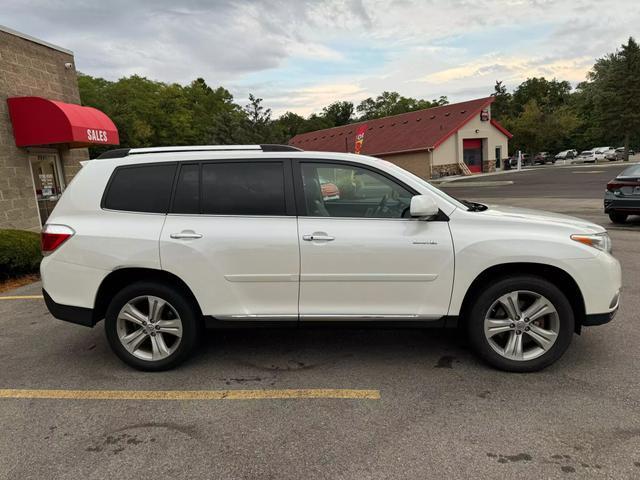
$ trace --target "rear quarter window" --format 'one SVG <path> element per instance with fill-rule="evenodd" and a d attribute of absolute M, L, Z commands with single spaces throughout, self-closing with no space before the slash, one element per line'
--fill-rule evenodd
<path fill-rule="evenodd" d="M 157 164 L 118 167 L 114 172 L 108 184 L 102 206 L 107 209 L 134 212 L 157 213 L 166 213 L 168 210 L 176 167 L 175 163 Z"/>

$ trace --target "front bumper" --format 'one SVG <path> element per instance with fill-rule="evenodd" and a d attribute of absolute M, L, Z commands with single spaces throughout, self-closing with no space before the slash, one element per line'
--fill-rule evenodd
<path fill-rule="evenodd" d="M 584 319 L 582 323 L 583 326 L 595 326 L 602 325 L 608 323 L 613 320 L 616 315 L 619 308 L 620 296 L 620 290 L 615 295 L 611 301 L 610 308 L 606 313 L 594 314 L 587 314 Z"/>
<path fill-rule="evenodd" d="M 595 326 L 602 325 L 608 323 L 613 320 L 617 312 L 618 308 L 617 308 L 612 311 L 607 313 L 599 314 L 594 314 L 586 315 L 582 324 L 584 326 Z"/>
<path fill-rule="evenodd" d="M 51 315 L 60 320 L 89 327 L 93 327 L 97 323 L 94 317 L 92 309 L 85 308 L 81 307 L 64 305 L 56 303 L 43 288 L 43 294 L 46 305 Z"/>

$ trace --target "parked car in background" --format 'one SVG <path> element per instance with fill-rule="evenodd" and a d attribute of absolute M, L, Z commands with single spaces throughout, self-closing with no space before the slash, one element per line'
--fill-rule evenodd
<path fill-rule="evenodd" d="M 571 149 L 573 150 L 568 150 L 562 151 L 557 154 L 553 157 L 557 160 L 569 160 L 574 158 L 578 156 L 578 152 L 579 151 Z"/>
<path fill-rule="evenodd" d="M 623 147 L 619 147 L 615 149 L 615 160 L 624 160 L 625 158 L 625 148 Z M 628 153 L 629 155 L 630 156 L 635 155 L 635 151 L 633 149 L 629 149 Z"/>
<path fill-rule="evenodd" d="M 533 161 L 534 164 L 545 164 L 548 162 L 555 163 L 555 158 L 551 156 L 548 152 L 539 152 L 534 156 Z"/>
<path fill-rule="evenodd" d="M 574 163 L 595 163 L 596 161 L 596 155 L 594 150 L 587 150 L 582 152 L 571 162 Z"/>
<path fill-rule="evenodd" d="M 608 146 L 604 147 L 600 147 L 593 149 L 595 155 L 596 161 L 600 160 L 604 160 L 607 159 L 607 155 L 610 154 L 614 154 L 615 156 L 615 151 L 612 147 Z"/>
<path fill-rule="evenodd" d="M 605 212 L 614 223 L 625 223 L 629 215 L 640 215 L 640 165 L 633 165 L 625 169 L 615 178 L 608 183 L 605 191 L 604 204 Z"/>
<path fill-rule="evenodd" d="M 531 157 L 529 154 L 525 153 L 523 154 L 522 155 L 521 164 L 524 168 L 524 166 L 532 165 L 531 161 Z M 511 157 L 510 156 L 509 162 L 512 168 L 517 168 L 518 160 L 518 156 L 519 155 L 515 154 Z"/>

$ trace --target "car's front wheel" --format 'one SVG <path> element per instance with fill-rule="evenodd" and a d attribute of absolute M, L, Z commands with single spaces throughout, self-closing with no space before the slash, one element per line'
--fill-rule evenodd
<path fill-rule="evenodd" d="M 193 304 L 184 294 L 169 286 L 153 282 L 139 282 L 126 287 L 114 296 L 106 312 L 105 321 L 106 336 L 113 350 L 119 358 L 134 368 L 147 371 L 159 371 L 173 368 L 182 362 L 192 353 L 196 346 L 200 324 L 199 317 Z"/>
<path fill-rule="evenodd" d="M 502 370 L 516 372 L 529 372 L 541 370 L 558 360 L 566 350 L 571 342 L 574 330 L 574 315 L 570 304 L 563 292 L 550 282 L 540 277 L 532 276 L 520 276 L 502 279 L 489 286 L 479 295 L 468 313 L 467 328 L 470 342 L 477 354 L 492 366 Z"/>

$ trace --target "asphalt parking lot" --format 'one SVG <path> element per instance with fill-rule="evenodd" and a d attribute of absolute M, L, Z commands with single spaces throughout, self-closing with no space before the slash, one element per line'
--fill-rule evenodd
<path fill-rule="evenodd" d="M 342 478 L 346 479 L 445 478 L 640 478 L 640 330 L 637 326 L 640 307 L 640 219 L 626 226 L 611 228 L 615 254 L 622 263 L 624 288 L 620 312 L 611 324 L 585 329 L 558 363 L 540 373 L 520 375 L 496 372 L 478 361 L 452 331 L 310 329 L 306 330 L 250 330 L 208 333 L 200 353 L 180 369 L 157 374 L 137 372 L 123 365 L 109 350 L 100 324 L 92 330 L 52 319 L 40 298 L 38 283 L 0 295 L 13 298 L 0 300 L 0 417 L 0 479 L 206 478 L 255 479 Z M 604 186 L 624 165 L 551 167 L 470 180 L 443 186 L 452 195 L 482 202 L 539 208 L 577 215 L 613 227 L 601 211 Z M 308 388 L 317 393 L 317 398 L 296 398 L 296 393 L 260 397 L 259 391 L 304 393 Z M 104 392 L 120 391 L 120 398 L 102 399 Z M 170 392 L 162 399 L 153 399 L 149 392 Z M 194 400 L 192 391 L 209 392 L 204 398 Z M 59 398 L 35 398 L 56 390 Z M 250 393 L 233 397 L 236 390 Z"/>

